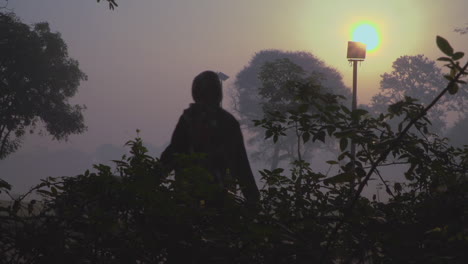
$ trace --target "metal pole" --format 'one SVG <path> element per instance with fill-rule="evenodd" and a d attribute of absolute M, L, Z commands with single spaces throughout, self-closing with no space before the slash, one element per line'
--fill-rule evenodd
<path fill-rule="evenodd" d="M 352 107 L 352 111 L 356 110 L 357 106 L 357 65 L 358 61 L 357 60 L 353 60 L 353 96 Z"/>
<path fill-rule="evenodd" d="M 357 60 L 353 60 L 353 90 L 352 107 L 352 111 L 356 110 L 357 106 L 357 65 L 358 61 Z M 354 172 L 355 167 L 356 153 L 356 149 L 354 141 L 351 138 L 351 147 L 350 149 L 351 153 L 351 157 L 352 171 Z M 354 180 L 352 180 L 352 188 L 354 188 Z M 353 120 L 352 125 L 356 125 Z"/>

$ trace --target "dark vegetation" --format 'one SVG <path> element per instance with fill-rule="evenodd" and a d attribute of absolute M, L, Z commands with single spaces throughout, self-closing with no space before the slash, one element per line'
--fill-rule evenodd
<path fill-rule="evenodd" d="M 468 148 L 454 148 L 446 140 L 431 132 L 428 112 L 449 97 L 462 91 L 468 64 L 459 64 L 464 54 L 455 51 L 445 39 L 437 37 L 438 46 L 445 56 L 440 58 L 450 70 L 445 82 L 423 106 L 411 97 L 404 96 L 389 106 L 387 111 L 374 115 L 363 109 L 351 111 L 344 105 L 342 96 L 331 93 L 322 86 L 320 79 L 302 74 L 301 67 L 288 60 L 277 60 L 264 64 L 260 94 L 270 103 L 279 105 L 263 108 L 264 114 L 255 120 L 255 125 L 263 129 L 267 139 L 277 143 L 285 137 L 295 144 L 297 153 L 289 171 L 279 168 L 261 171 L 263 185 L 260 202 L 255 206 L 245 206 L 243 198 L 233 193 L 226 193 L 210 183 L 211 176 L 202 168 L 196 166 L 196 156 L 183 156 L 180 162 L 187 164 L 176 180 L 162 170 L 159 160 L 149 156 L 140 137 L 126 143 L 131 154 L 115 161 L 115 168 L 101 164 L 95 165 L 93 170 L 74 177 L 47 178 L 27 193 L 0 207 L 0 260 L 4 263 L 467 263 L 468 256 Z M 326 175 L 315 171 L 305 159 L 303 150 L 308 142 L 326 142 L 337 141 L 337 158 L 326 163 L 340 168 L 338 174 Z M 370 179 L 380 180 L 391 198 L 384 203 L 360 195 Z M 399 163 L 407 165 L 404 182 L 390 183 L 382 177 L 379 168 Z M 277 76 L 266 74 L 284 69 L 291 69 L 295 77 L 276 83 L 281 90 L 269 89 Z M 352 167 L 348 147 L 352 139 L 357 145 L 357 159 Z M 42 200 L 27 200 L 32 191 L 41 194 Z M 0 192 L 7 194 L 11 186 L 1 181 Z M 396 118 L 397 125 L 389 125 Z"/>
<path fill-rule="evenodd" d="M 85 132 L 85 128 L 82 112 L 85 106 L 77 105 L 72 105 L 67 101 L 74 96 L 81 81 L 86 80 L 86 76 L 79 68 L 78 62 L 68 56 L 67 47 L 59 33 L 51 32 L 48 23 L 38 23 L 32 27 L 21 22 L 13 13 L 0 13 L 0 134 L 0 160 L 15 151 L 21 146 L 22 140 L 27 133 L 34 133 L 36 129 L 41 133 L 48 133 L 58 140 L 67 139 L 67 135 Z"/>

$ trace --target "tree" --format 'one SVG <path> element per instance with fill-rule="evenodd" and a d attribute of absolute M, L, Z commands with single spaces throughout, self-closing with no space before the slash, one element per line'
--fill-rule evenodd
<path fill-rule="evenodd" d="M 39 23 L 31 27 L 23 23 L 13 14 L 0 13 L 0 160 L 19 148 L 26 132 L 34 133 L 39 124 L 44 126 L 46 131 L 57 140 L 67 139 L 70 134 L 75 134 L 84 132 L 86 128 L 83 121 L 82 111 L 86 106 L 70 104 L 68 100 L 74 96 L 81 81 L 86 80 L 87 76 L 79 69 L 78 61 L 69 57 L 67 47 L 60 34 L 51 32 L 48 23 Z M 41 128 L 40 133 L 45 132 Z"/>
<path fill-rule="evenodd" d="M 440 91 L 441 87 L 443 87 L 446 81 L 443 76 L 441 69 L 436 66 L 435 62 L 422 55 L 414 56 L 402 56 L 394 61 L 392 65 L 392 72 L 381 75 L 380 92 L 372 98 L 371 103 L 372 110 L 377 113 L 382 113 L 386 111 L 388 106 L 402 100 L 406 97 L 417 98 L 420 103 L 427 105 Z M 448 111 L 455 111 L 459 116 L 463 116 L 464 111 L 467 106 L 468 93 L 465 89 L 461 89 L 457 94 L 442 98 L 438 104 L 428 113 L 428 117 L 431 121 L 433 131 L 439 133 L 443 132 L 446 127 L 446 121 Z"/>
<path fill-rule="evenodd" d="M 252 120 L 262 119 L 264 111 L 276 109 L 287 109 L 289 103 L 294 99 L 291 84 L 294 86 L 294 82 L 305 81 L 314 86 L 321 86 L 324 91 L 344 95 L 350 98 L 350 92 L 343 84 L 341 75 L 334 69 L 329 67 L 322 61 L 316 58 L 313 54 L 306 52 L 288 52 L 277 50 L 264 50 L 255 54 L 247 66 L 237 74 L 234 85 L 235 90 L 234 99 L 234 108 L 238 113 L 242 123 L 248 129 L 252 136 L 248 143 L 256 146 L 257 151 L 253 153 L 253 157 L 258 160 L 260 156 L 269 162 L 272 169 L 276 168 L 281 160 L 293 160 L 297 151 L 294 147 L 298 144 L 293 135 L 282 138 L 275 144 L 264 140 L 262 129 L 254 126 Z M 304 149 L 303 158 L 307 158 L 313 148 L 309 146 Z"/>
<path fill-rule="evenodd" d="M 286 58 L 277 60 L 270 62 L 266 62 L 262 67 L 258 75 L 262 85 L 258 89 L 259 95 L 262 100 L 261 104 L 264 115 L 271 115 L 274 111 L 286 112 L 295 108 L 295 93 L 297 93 L 297 83 L 302 82 L 305 74 L 303 69 Z M 273 151 L 271 155 L 271 170 L 276 169 L 280 161 L 286 159 L 293 160 L 306 155 L 306 149 L 301 156 L 300 144 L 296 146 L 294 133 L 288 133 L 287 137 L 282 137 L 278 142 L 278 138 L 274 138 L 275 143 L 273 147 Z M 264 149 L 271 147 L 268 142 L 262 142 L 260 150 L 263 154 Z"/>

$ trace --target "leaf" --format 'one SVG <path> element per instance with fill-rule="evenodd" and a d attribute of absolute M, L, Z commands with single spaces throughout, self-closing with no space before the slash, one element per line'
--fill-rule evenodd
<path fill-rule="evenodd" d="M 278 136 L 276 133 L 273 137 L 273 141 L 275 144 L 278 140 Z"/>
<path fill-rule="evenodd" d="M 271 172 L 271 173 L 276 174 L 280 174 L 284 172 L 284 169 L 282 168 L 277 168 L 272 171 Z"/>
<path fill-rule="evenodd" d="M 445 57 L 440 57 L 436 60 L 441 61 L 445 61 L 450 62 L 453 60 L 451 58 Z"/>
<path fill-rule="evenodd" d="M 349 152 L 347 151 L 345 152 L 344 152 L 337 157 L 338 160 L 340 161 L 344 159 L 344 158 L 349 156 Z"/>
<path fill-rule="evenodd" d="M 333 160 L 330 160 L 328 161 L 325 162 L 332 165 L 336 164 L 340 164 L 338 162 Z"/>
<path fill-rule="evenodd" d="M 328 135 L 331 136 L 336 129 L 336 127 L 332 126 L 328 126 L 327 129 Z"/>
<path fill-rule="evenodd" d="M 325 178 L 324 183 L 329 184 L 336 184 L 348 182 L 352 181 L 355 178 L 353 174 L 351 173 L 341 173 L 337 175 L 326 179 Z"/>
<path fill-rule="evenodd" d="M 310 133 L 306 132 L 302 134 L 302 138 L 304 143 L 307 143 L 309 141 L 310 137 Z"/>
<path fill-rule="evenodd" d="M 348 108 L 342 105 L 341 104 L 341 108 L 343 111 L 344 112 L 347 114 L 350 114 L 351 112 Z"/>
<path fill-rule="evenodd" d="M 352 113 L 352 117 L 356 119 L 360 118 L 359 117 L 363 115 L 368 114 L 368 111 L 363 109 L 355 109 Z"/>
<path fill-rule="evenodd" d="M 436 227 L 436 228 L 426 231 L 425 234 L 438 233 L 439 233 L 443 230 L 439 227 Z"/>
<path fill-rule="evenodd" d="M 31 200 L 30 204 L 29 202 L 27 209 L 28 207 L 28 213 L 30 214 L 32 213 L 34 209 L 34 205 L 36 204 L 36 200 Z"/>
<path fill-rule="evenodd" d="M 315 134 L 313 138 L 313 142 L 317 141 L 315 140 L 320 140 L 321 142 L 325 142 L 325 139 L 326 135 L 325 131 L 319 131 L 319 132 Z"/>
<path fill-rule="evenodd" d="M 43 195 L 47 196 L 51 196 L 51 192 L 44 190 L 37 190 L 36 192 Z"/>
<path fill-rule="evenodd" d="M 404 174 L 406 179 L 410 181 L 414 180 L 414 177 L 412 173 L 406 172 Z"/>
<path fill-rule="evenodd" d="M 361 116 L 369 113 L 369 111 L 362 109 L 357 109 L 353 111 L 353 114 L 355 114 L 359 116 Z"/>
<path fill-rule="evenodd" d="M 451 95 L 452 93 L 452 95 L 457 93 L 459 89 L 458 85 L 457 83 L 453 83 L 453 84 L 449 86 L 448 90 Z"/>
<path fill-rule="evenodd" d="M 304 113 L 308 111 L 308 105 L 306 104 L 301 104 L 298 109 L 299 113 Z"/>
<path fill-rule="evenodd" d="M 442 37 L 438 36 L 437 35 L 436 40 L 437 45 L 441 51 L 447 55 L 452 57 L 454 52 L 453 48 L 451 46 L 447 40 Z"/>
<path fill-rule="evenodd" d="M 3 189 L 11 190 L 11 185 L 7 182 L 1 179 L 0 180 L 0 188 L 5 188 Z"/>
<path fill-rule="evenodd" d="M 51 189 L 51 193 L 52 191 L 53 196 L 57 196 L 57 189 L 56 188 L 52 186 Z"/>
<path fill-rule="evenodd" d="M 387 185 L 385 189 L 387 194 L 392 195 L 392 193 L 389 187 Z"/>
<path fill-rule="evenodd" d="M 377 217 L 372 217 L 370 218 L 381 224 L 383 224 L 387 223 L 387 221 L 384 217 L 380 217 L 376 216 Z"/>
<path fill-rule="evenodd" d="M 464 57 L 464 53 L 462 52 L 457 52 L 453 54 L 452 59 L 455 60 L 455 61 L 460 59 Z"/>
<path fill-rule="evenodd" d="M 340 141 L 340 150 L 343 151 L 347 148 L 348 142 L 349 141 L 345 138 L 342 138 Z"/>
<path fill-rule="evenodd" d="M 457 69 L 455 68 L 451 68 L 450 72 L 450 76 L 452 76 L 454 78 L 455 77 L 457 73 Z"/>
<path fill-rule="evenodd" d="M 366 175 L 366 171 L 362 168 L 360 167 L 356 167 L 358 168 L 355 168 L 356 176 L 360 178 L 363 177 L 367 176 Z"/>
<path fill-rule="evenodd" d="M 399 193 L 400 192 L 401 192 L 403 188 L 402 189 L 402 185 L 399 183 L 395 183 L 394 186 L 394 190 Z"/>

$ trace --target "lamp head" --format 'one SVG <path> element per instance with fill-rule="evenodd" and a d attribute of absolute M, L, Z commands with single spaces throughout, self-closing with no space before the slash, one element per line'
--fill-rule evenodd
<path fill-rule="evenodd" d="M 352 41 L 348 41 L 347 58 L 351 61 L 362 61 L 365 59 L 366 55 L 366 44 L 360 42 Z"/>

